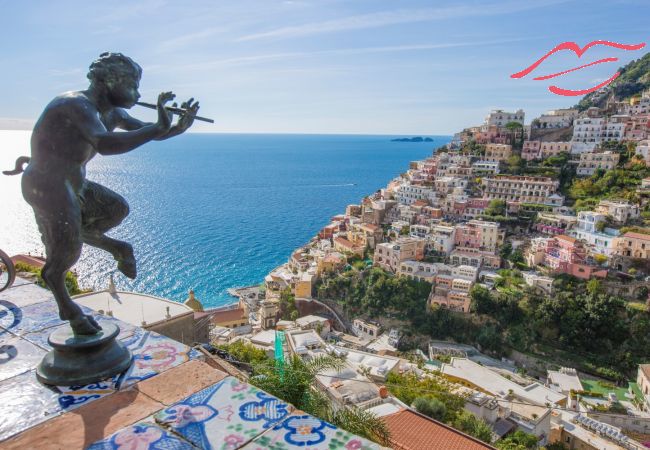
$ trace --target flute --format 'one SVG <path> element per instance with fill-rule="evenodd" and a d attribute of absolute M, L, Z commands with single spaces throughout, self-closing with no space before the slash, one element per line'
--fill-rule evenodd
<path fill-rule="evenodd" d="M 170 112 L 177 115 L 181 115 L 187 113 L 186 109 L 170 106 L 165 106 L 165 109 Z M 144 102 L 136 102 L 137 105 L 145 107 L 151 109 L 157 110 L 157 105 Z M 214 119 L 211 119 L 199 116 L 194 116 L 194 119 L 197 120 L 206 122 L 210 123 L 214 123 Z"/>

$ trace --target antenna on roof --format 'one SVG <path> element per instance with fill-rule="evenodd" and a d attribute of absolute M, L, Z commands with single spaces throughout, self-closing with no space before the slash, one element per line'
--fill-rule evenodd
<path fill-rule="evenodd" d="M 143 327 L 147 324 L 144 317 L 144 305 L 141 301 L 141 308 L 142 320 L 141 324 Z"/>

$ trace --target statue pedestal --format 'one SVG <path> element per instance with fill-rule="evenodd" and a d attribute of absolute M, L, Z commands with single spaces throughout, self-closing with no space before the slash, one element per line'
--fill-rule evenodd
<path fill-rule="evenodd" d="M 37 368 L 36 373 L 37 379 L 44 384 L 63 386 L 81 386 L 99 381 L 125 371 L 130 367 L 133 357 L 129 350 L 116 338 L 120 331 L 118 326 L 112 323 L 103 323 L 101 331 L 93 335 L 75 335 L 69 326 L 64 326 L 51 333 L 48 340 L 53 349 L 47 353 Z"/>

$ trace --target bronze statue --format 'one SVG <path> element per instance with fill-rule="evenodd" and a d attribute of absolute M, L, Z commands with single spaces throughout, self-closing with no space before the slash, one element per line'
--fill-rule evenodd
<path fill-rule="evenodd" d="M 90 85 L 87 90 L 63 93 L 48 104 L 35 125 L 31 139 L 31 158 L 22 178 L 22 190 L 25 200 L 32 206 L 48 257 L 42 271 L 42 278 L 53 293 L 59 309 L 60 319 L 68 320 L 75 335 L 93 335 L 102 329 L 91 316 L 84 314 L 79 306 L 71 300 L 64 283 L 66 272 L 78 261 L 83 243 L 109 251 L 117 262 L 117 268 L 129 278 L 136 278 L 136 264 L 132 247 L 129 243 L 110 238 L 105 233 L 120 224 L 129 212 L 129 205 L 123 197 L 107 188 L 86 179 L 86 165 L 96 154 L 115 155 L 128 152 L 152 140 L 162 140 L 181 134 L 191 126 L 200 105 L 191 99 L 181 105 L 184 111 L 176 124 L 172 126 L 172 115 L 164 106 L 176 97 L 170 92 L 160 93 L 157 103 L 158 119 L 156 123 L 146 123 L 132 117 L 125 110 L 135 105 L 140 97 L 138 91 L 142 70 L 133 60 L 121 54 L 106 52 L 91 64 L 88 74 Z M 20 168 L 27 159 L 22 158 L 17 163 Z M 113 132 L 118 127 L 126 132 Z"/>

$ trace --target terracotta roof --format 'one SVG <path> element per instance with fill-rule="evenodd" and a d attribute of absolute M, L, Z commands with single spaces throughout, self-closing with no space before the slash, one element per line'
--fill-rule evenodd
<path fill-rule="evenodd" d="M 229 310 L 213 312 L 209 314 L 212 323 L 229 322 L 242 319 L 246 319 L 245 312 L 243 308 L 238 308 Z"/>
<path fill-rule="evenodd" d="M 342 246 L 349 248 L 355 248 L 355 245 L 351 242 L 344 238 L 339 237 L 335 237 L 337 238 L 334 238 L 334 242 L 337 243 Z"/>
<path fill-rule="evenodd" d="M 558 235 L 554 237 L 557 239 L 561 239 L 571 243 L 575 243 L 577 239 L 566 235 Z"/>
<path fill-rule="evenodd" d="M 345 260 L 345 259 L 342 255 L 338 254 L 330 253 L 323 258 L 323 261 L 328 262 L 340 263 L 341 262 Z"/>
<path fill-rule="evenodd" d="M 10 258 L 14 264 L 18 262 L 21 262 L 38 268 L 42 268 L 45 263 L 44 259 L 39 257 L 28 255 L 20 254 L 13 256 Z"/>
<path fill-rule="evenodd" d="M 379 226 L 369 223 L 365 223 L 361 225 L 360 228 L 368 230 L 373 232 L 380 228 L 379 227 Z"/>
<path fill-rule="evenodd" d="M 425 206 L 429 204 L 426 201 L 422 200 L 416 200 L 413 204 L 413 206 Z"/>
<path fill-rule="evenodd" d="M 394 449 L 411 450 L 476 450 L 493 449 L 495 448 L 448 426 L 411 410 L 404 409 L 396 413 L 382 417 L 391 433 L 391 445 Z"/>
<path fill-rule="evenodd" d="M 622 237 L 637 239 L 645 240 L 650 241 L 650 236 L 649 234 L 645 234 L 633 232 L 628 232 Z"/>

